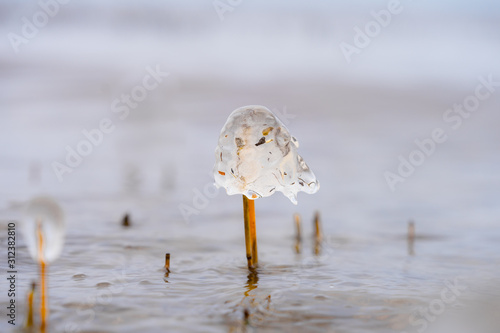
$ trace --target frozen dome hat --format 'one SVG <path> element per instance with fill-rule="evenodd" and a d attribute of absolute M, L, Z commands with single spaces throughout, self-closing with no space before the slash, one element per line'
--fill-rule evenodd
<path fill-rule="evenodd" d="M 297 193 L 301 191 L 311 194 L 317 192 L 320 186 L 314 174 L 297 151 L 299 143 L 289 132 L 283 123 L 268 109 L 262 106 L 253 105 L 239 108 L 232 112 L 222 129 L 215 152 L 214 178 L 216 187 L 224 187 L 229 195 L 242 194 L 251 199 L 255 199 L 272 195 L 277 191 L 281 192 L 295 204 L 297 204 Z"/>

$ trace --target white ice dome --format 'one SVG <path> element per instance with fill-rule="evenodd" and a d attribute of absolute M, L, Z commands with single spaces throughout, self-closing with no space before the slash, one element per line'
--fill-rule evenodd
<path fill-rule="evenodd" d="M 319 184 L 314 174 L 302 158 L 297 152 L 298 142 L 289 132 L 282 122 L 268 109 L 262 106 L 251 105 L 239 108 L 232 112 L 222 129 L 215 152 L 214 178 L 216 187 L 224 187 L 229 195 L 244 194 L 250 199 L 255 199 L 272 195 L 275 191 L 280 191 L 292 201 L 292 203 L 297 204 L 297 193 L 301 191 L 311 194 L 317 192 Z"/>
<path fill-rule="evenodd" d="M 25 208 L 25 213 L 21 225 L 21 229 L 31 257 L 38 263 L 41 259 L 46 263 L 52 262 L 59 257 L 63 247 L 65 235 L 65 224 L 62 210 L 58 204 L 51 198 L 43 196 L 34 198 L 28 202 Z M 40 243 L 40 235 L 42 239 L 42 243 Z"/>

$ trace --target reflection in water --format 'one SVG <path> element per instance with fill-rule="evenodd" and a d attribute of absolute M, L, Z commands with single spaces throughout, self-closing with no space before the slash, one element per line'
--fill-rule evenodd
<path fill-rule="evenodd" d="M 258 287 L 258 280 L 259 282 L 258 271 L 255 269 L 250 269 L 247 278 L 247 282 L 245 285 L 246 290 L 244 294 L 246 298 L 247 297 L 248 297 L 250 292 Z"/>
<path fill-rule="evenodd" d="M 243 319 L 233 326 L 229 328 L 229 332 L 247 332 L 247 326 L 251 326 L 250 320 L 255 314 L 258 303 L 255 302 L 255 294 L 250 297 L 250 293 L 258 287 L 259 276 L 258 275 L 258 270 L 251 268 L 247 276 L 247 281 L 244 287 L 244 295 L 241 301 L 233 308 L 236 313 L 241 313 Z"/>

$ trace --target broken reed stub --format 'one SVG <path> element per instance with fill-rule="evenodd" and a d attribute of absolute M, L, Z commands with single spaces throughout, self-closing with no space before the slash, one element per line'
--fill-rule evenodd
<path fill-rule="evenodd" d="M 319 212 L 316 212 L 314 218 L 314 229 L 315 231 L 314 236 L 316 241 L 320 242 L 322 239 L 321 224 L 320 220 L 320 216 Z"/>
<path fill-rule="evenodd" d="M 248 309 L 246 307 L 243 311 L 243 315 L 244 323 L 245 325 L 249 325 L 250 313 Z"/>
<path fill-rule="evenodd" d="M 295 227 L 296 231 L 295 242 L 295 252 L 298 254 L 300 254 L 301 250 L 302 237 L 301 226 L 301 219 L 300 215 L 296 213 L 297 214 L 294 214 Z"/>
<path fill-rule="evenodd" d="M 312 194 L 319 190 L 319 183 L 315 176 L 303 159 L 297 152 L 299 146 L 298 142 L 289 132 L 283 123 L 268 109 L 262 106 L 252 105 L 239 108 L 232 112 L 221 131 L 215 153 L 215 163 L 213 172 L 216 186 L 225 188 L 228 195 L 242 194 L 252 200 L 273 195 L 277 191 L 281 192 L 295 204 L 297 204 L 297 193 L 301 191 Z"/>
<path fill-rule="evenodd" d="M 27 301 L 27 312 L 25 326 L 26 328 L 30 329 L 33 327 L 34 323 L 34 305 L 33 307 L 34 302 L 33 301 L 35 292 L 36 284 L 35 282 L 32 282 L 30 291 L 28 292 Z"/>
<path fill-rule="evenodd" d="M 294 218 L 296 230 L 296 241 L 299 242 L 302 240 L 301 223 L 301 219 L 300 215 L 296 213 L 295 215 L 294 213 Z"/>
<path fill-rule="evenodd" d="M 166 253 L 165 256 L 165 265 L 164 267 L 167 273 L 171 272 L 170 271 L 170 253 Z"/>
<path fill-rule="evenodd" d="M 314 253 L 315 255 L 319 255 L 321 251 L 322 235 L 320 223 L 320 216 L 319 212 L 315 212 L 314 223 L 314 231 L 315 229 L 314 238 Z"/>
<path fill-rule="evenodd" d="M 122 226 L 127 227 L 129 227 L 131 225 L 130 221 L 130 217 L 128 213 L 126 214 L 125 214 L 122 220 Z"/>

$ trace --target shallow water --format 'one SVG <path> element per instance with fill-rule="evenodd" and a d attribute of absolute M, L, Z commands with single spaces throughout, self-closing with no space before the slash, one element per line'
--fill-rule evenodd
<path fill-rule="evenodd" d="M 256 272 L 249 272 L 245 265 L 242 219 L 238 211 L 240 199 L 232 196 L 231 201 L 236 206 L 234 214 L 208 215 L 206 219 L 185 225 L 166 213 L 160 218 L 132 219 L 132 227 L 121 227 L 119 221 L 102 218 L 114 214 L 117 202 L 104 199 L 63 201 L 70 219 L 66 245 L 63 256 L 49 268 L 51 328 L 55 331 L 102 332 L 136 332 L 140 330 L 154 331 L 233 332 L 253 331 L 332 332 L 374 331 L 381 332 L 417 331 L 421 326 L 410 325 L 409 315 L 419 307 L 428 307 L 430 302 L 440 298 L 440 293 L 448 281 L 459 279 L 459 285 L 466 288 L 438 319 L 443 322 L 455 310 L 461 318 L 478 308 L 477 302 L 486 302 L 481 291 L 486 289 L 489 296 L 499 295 L 497 250 L 500 233 L 491 229 L 487 232 L 470 227 L 450 229 L 445 233 L 428 225 L 416 224 L 417 234 L 413 247 L 409 245 L 404 223 L 379 223 L 380 231 L 352 230 L 348 232 L 335 232 L 335 220 L 326 213 L 323 219 L 325 235 L 319 254 L 315 254 L 310 220 L 304 219 L 304 236 L 301 254 L 296 254 L 294 248 L 293 221 L 287 213 L 261 213 L 257 207 L 259 251 L 261 265 Z M 37 278 L 36 268 L 20 240 L 18 248 L 18 295 L 25 295 L 29 282 Z M 171 253 L 171 272 L 166 276 L 163 267 L 164 252 Z M 20 308 L 19 319 L 24 317 L 24 299 L 19 297 Z M 246 323 L 244 319 L 245 309 L 250 315 Z M 429 327 L 437 329 L 437 324 L 429 321 Z M 81 207 L 85 207 L 86 213 L 80 215 Z M 168 207 L 169 201 L 161 201 Z"/>

